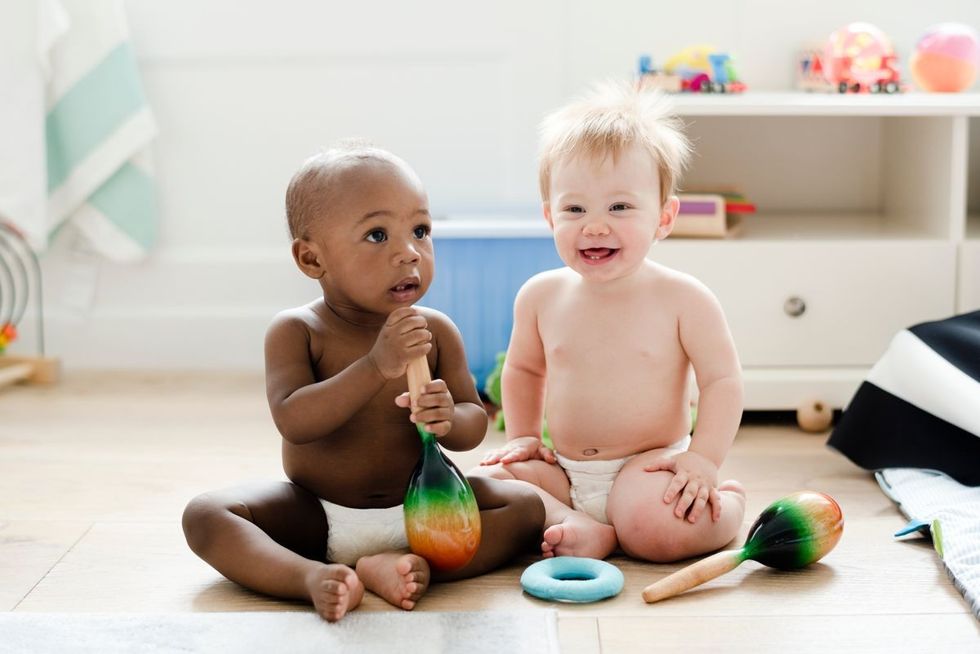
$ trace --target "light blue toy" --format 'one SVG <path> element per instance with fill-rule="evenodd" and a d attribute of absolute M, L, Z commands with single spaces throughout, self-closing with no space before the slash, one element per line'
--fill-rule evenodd
<path fill-rule="evenodd" d="M 526 592 L 536 597 L 547 600 L 580 603 L 594 602 L 618 595 L 624 587 L 624 576 L 620 570 L 612 564 L 592 558 L 562 556 L 542 560 L 530 565 L 521 576 L 521 585 Z"/>

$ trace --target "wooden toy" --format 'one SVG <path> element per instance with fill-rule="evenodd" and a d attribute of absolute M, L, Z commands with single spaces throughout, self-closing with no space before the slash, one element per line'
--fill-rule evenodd
<path fill-rule="evenodd" d="M 804 567 L 819 560 L 835 547 L 842 534 L 843 518 L 840 506 L 828 495 L 812 491 L 801 491 L 778 500 L 765 509 L 750 528 L 746 542 L 741 549 L 720 552 L 710 556 L 646 587 L 642 594 L 646 603 L 653 603 L 676 595 L 730 571 L 748 559 L 779 569 L 789 570 Z"/>
<path fill-rule="evenodd" d="M 55 359 L 44 356 L 43 307 L 41 292 L 41 271 L 37 257 L 24 238 L 14 227 L 0 220 L 0 387 L 20 382 L 36 384 L 49 384 L 57 381 L 59 374 L 59 362 Z M 4 353 L 8 346 L 19 337 L 18 326 L 26 313 L 32 299 L 36 310 L 37 346 L 38 355 L 34 356 L 14 356 Z"/>
<path fill-rule="evenodd" d="M 677 237 L 710 237 L 723 238 L 732 236 L 738 232 L 743 215 L 755 212 L 755 206 L 738 193 L 686 193 L 678 195 L 680 206 L 671 235 Z"/>
<path fill-rule="evenodd" d="M 444 571 L 459 569 L 469 563 L 477 551 L 481 537 L 480 515 L 475 496 L 465 477 L 440 449 L 433 434 L 426 431 L 421 423 L 416 425 L 423 444 L 421 457 L 410 479 L 404 502 L 405 525 L 410 548 L 416 554 L 426 559 L 433 568 Z M 407 372 L 409 390 L 413 403 L 417 402 L 423 388 L 431 379 L 427 360 L 423 357 L 410 363 Z"/>
<path fill-rule="evenodd" d="M 813 401 L 802 403 L 797 409 L 797 421 L 800 428 L 804 431 L 812 433 L 820 433 L 828 430 L 832 423 L 833 419 L 833 408 L 825 402 L 818 400 Z"/>

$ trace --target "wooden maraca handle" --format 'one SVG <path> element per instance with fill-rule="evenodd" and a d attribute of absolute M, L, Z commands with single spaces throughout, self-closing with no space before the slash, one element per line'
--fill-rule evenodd
<path fill-rule="evenodd" d="M 417 403 L 418 399 L 425 385 L 431 381 L 431 375 L 426 357 L 420 357 L 409 363 L 406 371 L 410 396 L 413 404 Z"/>
<path fill-rule="evenodd" d="M 668 576 L 646 587 L 641 594 L 646 603 L 653 603 L 678 594 L 719 576 L 736 568 L 743 560 L 741 550 L 729 550 L 716 553 Z"/>

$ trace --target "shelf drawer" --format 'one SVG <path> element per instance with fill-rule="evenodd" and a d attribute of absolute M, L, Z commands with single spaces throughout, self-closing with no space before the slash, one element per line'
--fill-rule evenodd
<path fill-rule="evenodd" d="M 896 332 L 918 322 L 946 317 L 955 311 L 955 244 L 937 241 L 771 242 L 703 241 L 669 241 L 652 249 L 650 258 L 694 275 L 712 289 L 724 307 L 743 366 L 863 366 L 875 363 Z"/>

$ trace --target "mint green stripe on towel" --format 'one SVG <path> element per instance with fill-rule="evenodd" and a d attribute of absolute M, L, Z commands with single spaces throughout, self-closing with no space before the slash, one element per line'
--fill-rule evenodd
<path fill-rule="evenodd" d="M 132 164 L 128 163 L 123 166 L 90 196 L 88 202 L 125 234 L 145 250 L 150 248 L 155 241 L 157 218 L 154 186 L 150 177 Z"/>
<path fill-rule="evenodd" d="M 89 72 L 67 91 L 48 113 L 46 120 L 48 183 L 49 192 L 63 183 L 75 166 L 93 151 L 131 116 L 144 106 L 145 102 L 134 52 L 129 44 L 124 42 L 115 48 Z"/>

